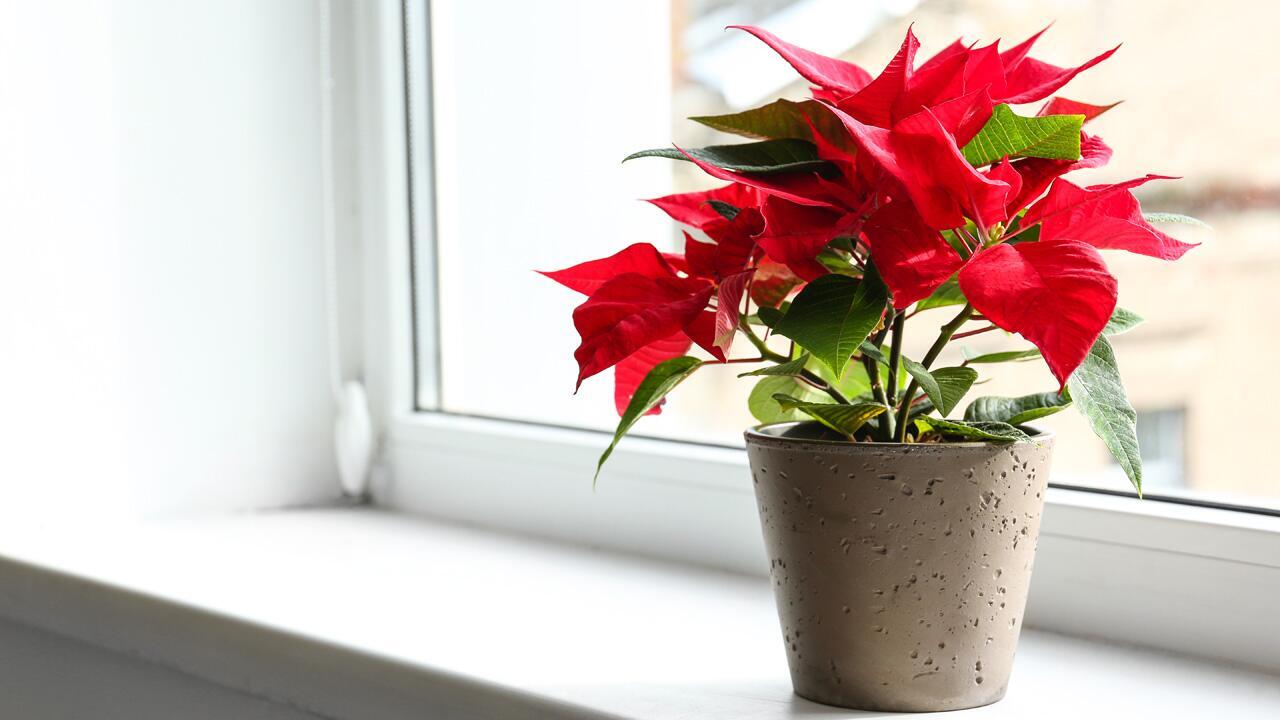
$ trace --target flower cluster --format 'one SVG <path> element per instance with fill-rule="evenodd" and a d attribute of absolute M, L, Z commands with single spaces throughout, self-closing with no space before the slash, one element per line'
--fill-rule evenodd
<path fill-rule="evenodd" d="M 1150 175 L 1121 183 L 1082 187 L 1062 177 L 1074 170 L 1102 166 L 1112 149 L 1082 127 L 1115 105 L 1093 105 L 1052 96 L 1074 77 L 1112 55 L 1114 48 L 1076 67 L 1062 68 L 1029 56 L 1040 33 L 1010 48 L 956 42 L 917 64 L 918 41 L 911 30 L 886 68 L 874 77 L 855 64 L 809 52 L 756 27 L 740 27 L 773 49 L 813 86 L 809 101 L 780 100 L 745 112 L 692 119 L 753 141 L 695 149 L 667 148 L 634 154 L 687 160 L 727 185 L 712 190 L 668 196 L 649 201 L 711 242 L 686 234 L 683 255 L 662 254 L 650 244 L 635 244 L 612 256 L 545 274 L 588 297 L 572 315 L 581 340 L 578 382 L 614 366 L 618 414 L 658 412 L 664 393 L 685 374 L 654 371 L 697 345 L 722 364 L 739 331 L 800 384 L 820 388 L 845 409 L 868 406 L 850 425 L 786 393 L 778 399 L 782 412 L 800 410 L 855 439 L 869 417 L 882 414 L 880 439 L 917 440 L 930 428 L 940 435 L 967 434 L 944 418 L 953 406 L 943 386 L 969 388 L 971 374 L 927 370 L 943 346 L 965 322 L 982 322 L 1026 338 L 1060 384 L 1039 406 L 1059 408 L 1071 399 L 1066 386 L 1116 317 L 1117 286 L 1098 249 L 1118 249 L 1171 261 L 1193 247 L 1162 232 L 1145 219 L 1131 189 L 1162 176 Z M 964 306 L 922 363 L 905 359 L 896 342 L 911 308 Z M 778 356 L 753 328 L 792 339 L 793 354 Z M 970 431 L 980 422 L 1009 422 L 966 412 Z M 1010 107 L 1042 102 L 1034 116 L 1018 114 Z M 847 364 L 862 371 L 861 386 L 844 378 Z M 942 417 L 910 424 L 928 405 Z M 904 392 L 897 379 L 912 377 Z"/>

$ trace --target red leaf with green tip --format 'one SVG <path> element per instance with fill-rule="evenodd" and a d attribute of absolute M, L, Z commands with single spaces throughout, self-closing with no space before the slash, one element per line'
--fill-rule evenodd
<path fill-rule="evenodd" d="M 668 337 L 646 345 L 618 363 L 614 369 L 615 384 L 614 391 L 615 406 L 619 416 L 623 415 L 637 388 L 652 368 L 664 361 L 684 355 L 692 345 L 691 340 L 681 331 Z M 647 415 L 660 414 L 665 398 L 645 414 Z"/>
<path fill-rule="evenodd" d="M 819 86 L 835 92 L 842 92 L 847 95 L 859 91 L 871 81 L 871 76 L 866 70 L 852 63 L 824 56 L 783 41 L 767 31 L 753 26 L 733 25 L 729 28 L 746 31 L 761 40 L 786 60 L 801 76 Z"/>
<path fill-rule="evenodd" d="M 739 209 L 756 206 L 759 202 L 757 192 L 750 187 L 737 182 L 726 186 L 707 191 L 675 194 L 646 201 L 660 208 L 676 221 L 701 229 L 708 224 L 724 220 L 724 216 L 711 205 L 712 201 L 722 202 Z"/>
<path fill-rule="evenodd" d="M 818 174 L 811 172 L 780 173 L 765 175 L 752 175 L 724 170 L 701 160 L 676 146 L 679 151 L 694 164 L 711 176 L 723 180 L 747 185 L 772 196 L 782 197 L 802 205 L 830 206 L 831 202 L 827 200 L 817 199 L 827 194 L 821 183 Z"/>
<path fill-rule="evenodd" d="M 1068 240 L 1054 243 L 1039 242 L 996 245 L 976 253 L 959 272 L 959 282 L 965 296 L 976 310 L 1000 328 L 1020 334 L 1039 348 L 1051 371 L 1063 387 L 1073 371 L 1083 360 L 1109 320 L 1116 304 L 1116 281 L 1109 273 L 1099 253 L 1087 243 Z"/>
<path fill-rule="evenodd" d="M 668 337 L 694 322 L 707 304 L 714 290 L 712 284 L 702 279 L 671 277 L 655 278 L 636 273 L 624 273 L 605 282 L 583 303 L 573 311 L 573 321 L 583 341 L 574 353 L 580 368 L 577 384 L 617 363 L 648 344 Z"/>
<path fill-rule="evenodd" d="M 573 290 L 589 296 L 609 280 L 626 273 L 632 273 L 651 278 L 672 277 L 676 274 L 663 255 L 653 246 L 647 243 L 636 243 L 606 258 L 584 262 L 558 271 L 537 271 L 541 274 Z"/>
<path fill-rule="evenodd" d="M 1104 249 L 1118 249 L 1165 260 L 1176 260 L 1196 245 L 1180 241 L 1156 229 L 1144 219 L 1139 202 L 1129 188 L 1159 177 L 1148 176 L 1137 180 L 1113 185 L 1098 185 L 1082 188 L 1060 178 L 1054 182 L 1048 194 L 1027 212 L 1028 223 L 1038 221 L 1041 225 L 1039 241 L 1079 240 Z"/>
<path fill-rule="evenodd" d="M 964 261 L 938 232 L 927 226 L 913 207 L 905 201 L 895 201 L 881 208 L 868 219 L 863 230 L 870 246 L 871 255 L 876 267 L 892 294 L 893 304 L 896 309 L 902 309 L 928 296 L 960 268 Z"/>

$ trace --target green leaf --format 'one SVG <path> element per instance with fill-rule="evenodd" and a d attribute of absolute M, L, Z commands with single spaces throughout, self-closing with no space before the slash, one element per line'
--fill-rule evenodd
<path fill-rule="evenodd" d="M 1210 225 L 1196 218 L 1182 214 L 1157 212 L 1147 213 L 1143 212 L 1143 216 L 1146 221 L 1151 223 L 1185 224 L 1210 229 L 1212 229 Z"/>
<path fill-rule="evenodd" d="M 882 351 L 870 342 L 864 341 L 858 349 L 864 356 L 869 357 L 878 363 L 886 366 L 889 364 L 887 358 Z"/>
<path fill-rule="evenodd" d="M 1065 409 L 1070 404 L 1068 400 L 1067 404 L 1060 406 L 1054 406 L 1030 409 L 1014 416 L 1008 420 L 1008 423 L 1015 426 L 1021 426 L 1040 418 L 1052 415 Z"/>
<path fill-rule="evenodd" d="M 1141 495 L 1142 470 L 1136 430 L 1136 412 L 1128 401 L 1119 373 L 1118 365 L 1110 341 L 1100 336 L 1082 363 L 1067 380 L 1071 396 L 1097 435 L 1102 439 L 1137 491 Z"/>
<path fill-rule="evenodd" d="M 811 403 L 780 393 L 773 397 L 783 409 L 794 409 L 806 414 L 835 431 L 852 438 L 865 423 L 888 410 L 887 406 L 877 403 L 863 403 L 850 405 L 829 403 Z"/>
<path fill-rule="evenodd" d="M 967 367 L 945 367 L 930 371 L 937 382 L 941 391 L 941 399 L 935 399 L 930 395 L 930 400 L 944 417 L 952 412 L 972 386 L 978 377 L 977 371 Z"/>
<path fill-rule="evenodd" d="M 784 312 L 776 308 L 766 306 L 762 306 L 757 309 L 757 315 L 761 323 L 770 328 L 775 328 L 780 320 L 784 317 Z"/>
<path fill-rule="evenodd" d="M 1103 336 L 1112 336 L 1121 334 L 1132 329 L 1145 321 L 1142 317 L 1133 312 L 1117 306 L 1102 332 Z"/>
<path fill-rule="evenodd" d="M 916 311 L 966 304 L 966 300 L 959 286 L 957 278 L 953 276 L 941 285 L 928 297 L 918 302 L 916 306 Z"/>
<path fill-rule="evenodd" d="M 828 366 L 837 377 L 841 375 L 851 355 L 863 342 L 880 321 L 887 301 L 887 289 L 877 273 L 869 267 L 862 280 L 836 274 L 825 275 L 811 282 L 795 297 L 787 313 L 773 328 L 776 333 L 792 339 Z"/>
<path fill-rule="evenodd" d="M 763 106 L 736 113 L 713 116 L 697 116 L 690 119 L 717 130 L 742 136 L 761 139 L 789 139 L 812 140 L 811 125 L 828 138 L 844 138 L 847 133 L 842 124 L 826 106 L 814 100 L 797 102 L 781 99 Z"/>
<path fill-rule="evenodd" d="M 775 365 L 765 367 L 739 374 L 738 377 L 757 376 L 801 376 L 810 357 L 807 353 L 795 359 Z"/>
<path fill-rule="evenodd" d="M 689 155 L 701 161 L 725 170 L 738 172 L 765 173 L 819 170 L 829 168 L 831 164 L 818 158 L 815 146 L 805 140 L 783 139 L 731 145 L 712 146 L 685 150 Z M 642 157 L 661 157 L 678 160 L 689 160 L 686 156 L 675 148 L 657 148 L 634 153 L 625 158 L 623 162 Z"/>
<path fill-rule="evenodd" d="M 654 407 L 673 389 L 702 365 L 703 361 L 687 356 L 668 359 L 652 368 L 637 388 L 630 402 L 621 417 L 611 443 L 601 456 L 598 462 L 593 484 L 597 481 L 600 471 L 620 440 L 642 416 Z"/>
<path fill-rule="evenodd" d="M 1006 423 L 987 421 L 950 421 L 927 416 L 917 418 L 915 422 L 926 430 L 932 430 L 944 436 L 998 442 L 1014 442 L 1031 439 L 1024 432 Z"/>
<path fill-rule="evenodd" d="M 997 352 L 978 355 L 966 358 L 966 362 L 971 364 L 998 363 L 1016 361 L 1024 361 L 1039 357 L 1041 353 L 1037 348 L 1022 350 Z"/>
<path fill-rule="evenodd" d="M 978 376 L 977 371 L 966 367 L 956 367 L 942 368 L 931 372 L 918 362 L 903 356 L 902 362 L 905 369 L 917 382 L 933 404 L 944 417 L 951 412 L 971 387 Z"/>
<path fill-rule="evenodd" d="M 1080 132 L 1084 119 L 1084 115 L 1054 115 L 1039 117 L 1023 117 L 1015 114 L 1006 103 L 995 106 L 991 117 L 974 138 L 962 150 L 966 160 L 976 167 L 996 162 L 1005 156 L 1076 160 L 1080 157 Z"/>
<path fill-rule="evenodd" d="M 1046 392 L 1016 397 L 1007 397 L 989 396 L 978 398 L 967 407 L 964 416 L 966 421 L 993 421 L 1004 422 L 1015 426 L 1059 412 L 1072 404 L 1069 395 L 1052 392 Z"/>
<path fill-rule="evenodd" d="M 802 414 L 795 410 L 783 410 L 773 396 L 778 393 L 800 398 L 809 402 L 817 402 L 828 396 L 808 385 L 788 376 L 770 376 L 761 378 L 748 396 L 748 408 L 752 415 L 762 424 L 766 424 L 795 421 L 801 419 Z"/>

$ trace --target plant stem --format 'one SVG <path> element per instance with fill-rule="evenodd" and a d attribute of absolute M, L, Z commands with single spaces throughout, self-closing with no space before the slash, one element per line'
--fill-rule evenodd
<path fill-rule="evenodd" d="M 867 373 L 874 399 L 881 404 L 889 405 L 884 388 L 881 383 L 878 366 L 875 360 L 864 355 L 863 359 L 864 367 Z M 891 413 L 887 412 L 880 416 L 877 424 L 879 428 L 882 441 L 888 442 L 892 441 L 892 436 L 888 431 L 888 427 L 886 417 Z M 888 329 L 886 329 L 868 339 L 871 344 L 879 348 L 882 344 Z"/>
<path fill-rule="evenodd" d="M 762 358 L 778 363 L 786 362 L 790 359 L 768 348 L 764 341 L 759 338 L 751 328 L 744 318 L 739 321 L 740 328 L 744 336 L 760 351 Z"/>
<path fill-rule="evenodd" d="M 926 370 L 930 367 L 959 328 L 970 319 L 974 309 L 970 304 L 966 304 L 954 318 L 941 328 L 938 337 L 922 359 L 921 364 Z M 898 442 L 905 442 L 911 405 L 911 400 L 918 389 L 918 382 L 913 378 L 907 387 L 902 406 L 899 411 Z"/>
<path fill-rule="evenodd" d="M 807 369 L 801 370 L 801 378 L 816 388 L 825 392 L 840 404 L 848 405 L 852 403 L 842 392 L 832 385 L 828 383 L 815 373 Z"/>
<path fill-rule="evenodd" d="M 887 434 L 891 440 L 895 436 L 894 412 L 897 402 L 898 374 L 903 344 L 905 316 L 899 312 L 893 319 L 891 327 L 891 346 L 887 379 L 886 397 L 889 410 L 884 413 Z"/>
<path fill-rule="evenodd" d="M 989 326 L 975 330 L 969 331 L 956 334 L 950 339 L 955 340 L 976 335 L 998 329 L 994 324 Z"/>

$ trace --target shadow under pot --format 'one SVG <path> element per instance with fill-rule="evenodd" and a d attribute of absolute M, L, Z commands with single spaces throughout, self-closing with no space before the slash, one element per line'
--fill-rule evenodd
<path fill-rule="evenodd" d="M 1053 443 L 1052 434 L 1037 433 L 1030 442 L 1002 443 L 973 442 L 924 444 L 851 443 L 813 423 L 785 423 L 748 430 L 745 437 L 782 632 L 795 693 L 817 702 L 849 708 L 886 711 L 938 711 L 971 708 L 995 702 L 1004 697 L 1019 636 L 1036 547 Z"/>

